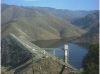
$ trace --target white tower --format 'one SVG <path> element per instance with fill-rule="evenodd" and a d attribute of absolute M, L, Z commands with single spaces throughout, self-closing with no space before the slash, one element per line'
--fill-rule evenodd
<path fill-rule="evenodd" d="M 69 48 L 68 50 L 68 45 L 64 45 L 65 55 L 65 63 L 68 63 L 68 52 Z"/>

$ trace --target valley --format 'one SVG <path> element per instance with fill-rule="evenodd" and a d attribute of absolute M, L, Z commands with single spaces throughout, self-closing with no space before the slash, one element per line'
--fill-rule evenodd
<path fill-rule="evenodd" d="M 53 8 L 49 7 L 44 7 L 26 6 L 10 5 L 1 3 L 1 58 L 1 69 L 2 74 L 73 74 L 71 73 L 78 74 L 83 74 L 84 72 L 82 65 L 82 61 L 84 57 L 88 52 L 89 48 L 87 48 L 90 44 L 94 44 L 99 42 L 99 11 L 97 10 L 92 10 L 88 11 L 84 10 L 78 10 L 58 9 Z M 59 52 L 54 49 L 55 48 L 63 49 L 66 48 L 64 45 L 68 45 L 70 50 L 60 50 Z M 67 56 L 70 62 L 65 62 L 66 59 L 58 58 L 61 57 L 65 58 Z M 46 48 L 53 49 L 52 51 L 47 51 L 45 50 Z M 56 55 L 51 54 L 53 51 L 54 50 L 54 51 Z M 73 65 L 77 67 L 79 69 L 74 68 Z M 77 63 L 77 64 L 75 63 L 76 61 Z"/>

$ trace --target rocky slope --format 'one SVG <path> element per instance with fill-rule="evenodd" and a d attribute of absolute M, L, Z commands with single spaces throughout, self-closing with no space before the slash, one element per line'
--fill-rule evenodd
<path fill-rule="evenodd" d="M 73 72 L 74 74 L 75 72 L 75 71 L 69 68 L 65 68 L 64 66 L 59 63 L 59 60 L 55 58 L 50 57 L 45 59 L 44 59 L 36 63 L 32 66 L 29 67 L 24 70 L 23 70 L 17 74 L 36 74 L 34 73 L 39 74 L 68 74 Z"/>
<path fill-rule="evenodd" d="M 15 38 L 11 35 L 9 35 L 1 41 L 1 49 L 2 47 L 1 51 L 1 55 L 2 59 L 1 60 L 2 62 L 1 63 L 2 65 L 7 67 L 8 66 L 13 66 L 16 65 L 14 66 L 18 65 L 23 64 L 21 63 L 25 62 L 31 58 L 32 58 L 32 53 L 25 48 L 25 46 L 18 42 L 16 38 Z"/>

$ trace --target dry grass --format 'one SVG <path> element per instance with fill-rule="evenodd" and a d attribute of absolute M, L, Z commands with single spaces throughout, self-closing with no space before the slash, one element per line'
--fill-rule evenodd
<path fill-rule="evenodd" d="M 3 23 L 1 30 L 2 28 L 2 38 L 3 38 L 10 32 L 14 33 L 17 36 L 25 36 L 25 38 L 31 41 L 38 40 L 43 40 L 56 39 L 60 39 L 62 37 L 68 37 L 79 36 L 87 31 L 82 30 L 66 21 L 61 19 L 62 18 L 59 18 L 48 12 L 47 11 L 35 9 L 31 10 L 29 9 L 16 6 L 12 6 L 8 8 L 3 11 L 1 15 L 2 15 L 2 25 Z"/>

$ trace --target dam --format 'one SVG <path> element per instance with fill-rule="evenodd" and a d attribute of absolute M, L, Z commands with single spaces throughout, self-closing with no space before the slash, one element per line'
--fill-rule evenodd
<path fill-rule="evenodd" d="M 8 49 L 10 51 L 6 51 L 4 50 L 6 49 L 2 50 L 2 56 L 6 54 L 4 53 L 11 54 L 9 56 L 8 63 L 12 62 L 12 61 L 16 62 L 12 64 L 12 65 L 16 63 L 21 63 L 22 63 L 22 64 L 18 66 L 17 64 L 16 64 L 15 68 L 12 68 L 16 70 L 16 72 L 18 72 L 24 68 L 28 65 L 32 63 L 34 64 L 34 63 L 38 61 L 46 58 L 51 57 L 55 59 L 58 59 L 60 64 L 64 66 L 66 67 L 64 68 L 69 68 L 74 71 L 78 71 L 79 70 L 75 68 L 67 62 L 69 61 L 68 58 L 69 53 L 69 49 L 68 45 L 65 44 L 63 47 L 63 49 L 59 48 L 41 48 L 28 41 L 15 36 L 14 34 L 11 34 L 4 40 L 8 42 L 11 47 Z M 66 52 L 62 55 L 65 55 L 64 61 L 55 56 L 55 51 L 57 51 L 58 50 L 63 50 Z M 53 51 L 53 55 L 47 52 L 47 50 L 52 50 Z M 13 54 L 15 55 L 15 58 L 10 56 Z M 17 48 L 19 48 L 15 50 L 16 49 L 10 50 L 12 48 Z M 23 56 L 22 57 L 18 54 L 23 54 Z M 21 61 L 17 62 L 20 58 Z M 14 45 L 13 47 L 12 46 L 12 42 Z M 9 46 L 8 45 L 6 42 L 7 45 L 5 46 Z M 17 55 L 15 54 L 13 53 L 17 53 Z M 8 72 L 10 70 L 9 68 Z M 18 49 L 20 48 L 20 50 Z"/>

